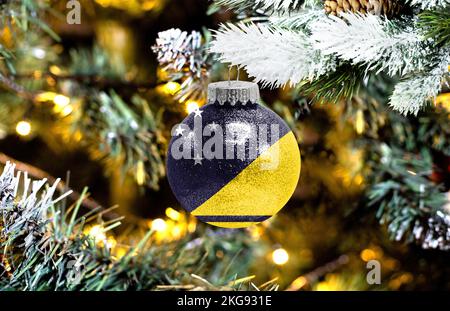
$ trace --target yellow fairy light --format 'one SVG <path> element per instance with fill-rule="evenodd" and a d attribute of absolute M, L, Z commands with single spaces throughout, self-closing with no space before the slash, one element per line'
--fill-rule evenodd
<path fill-rule="evenodd" d="M 301 276 L 297 278 L 296 278 L 290 285 L 287 290 L 290 291 L 297 291 L 304 287 L 304 286 L 308 284 L 308 280 L 305 276 Z"/>
<path fill-rule="evenodd" d="M 264 232 L 264 228 L 260 226 L 253 226 L 249 228 L 251 238 L 255 241 L 259 240 L 262 235 Z"/>
<path fill-rule="evenodd" d="M 49 70 L 52 74 L 56 75 L 60 75 L 61 74 L 61 70 L 58 66 L 54 65 L 50 66 Z"/>
<path fill-rule="evenodd" d="M 78 142 L 82 140 L 83 136 L 82 132 L 78 130 L 74 132 L 73 135 L 73 139 Z"/>
<path fill-rule="evenodd" d="M 157 1 L 153 0 L 147 0 L 146 2 L 145 0 L 143 4 L 142 2 L 141 8 L 145 11 L 149 11 L 153 9 L 158 5 Z"/>
<path fill-rule="evenodd" d="M 333 291 L 333 287 L 329 284 L 326 282 L 319 282 L 321 283 L 317 284 L 316 290 L 319 291 Z"/>
<path fill-rule="evenodd" d="M 162 219 L 158 218 L 153 220 L 151 225 L 151 229 L 158 232 L 162 232 L 166 230 L 167 228 L 167 223 Z"/>
<path fill-rule="evenodd" d="M 402 285 L 412 282 L 414 279 L 413 275 L 410 273 L 404 273 L 399 276 L 389 281 L 389 287 L 392 289 L 398 290 Z"/>
<path fill-rule="evenodd" d="M 55 86 L 56 84 L 56 80 L 53 78 L 49 76 L 49 77 L 46 78 L 46 81 L 49 86 Z"/>
<path fill-rule="evenodd" d="M 73 111 L 73 107 L 70 105 L 66 105 L 68 106 L 64 107 L 60 113 L 62 117 L 64 117 L 70 115 Z"/>
<path fill-rule="evenodd" d="M 27 121 L 21 121 L 17 123 L 16 127 L 16 131 L 18 135 L 23 136 L 28 136 L 31 132 L 31 124 Z"/>
<path fill-rule="evenodd" d="M 37 70 L 33 72 L 33 77 L 36 79 L 40 79 L 42 76 L 42 72 L 39 70 Z"/>
<path fill-rule="evenodd" d="M 146 173 L 143 161 L 139 161 L 137 165 L 136 172 L 136 182 L 141 186 L 145 184 L 146 180 Z"/>
<path fill-rule="evenodd" d="M 183 231 L 181 226 L 180 225 L 177 225 L 173 226 L 173 227 L 171 231 L 171 236 L 172 234 L 173 238 L 177 239 L 181 237 L 182 233 L 182 231 Z"/>
<path fill-rule="evenodd" d="M 173 220 L 178 221 L 180 220 L 182 215 L 177 211 L 174 209 L 170 207 L 168 208 L 167 208 L 165 212 L 168 217 Z"/>
<path fill-rule="evenodd" d="M 54 92 L 42 92 L 35 97 L 36 101 L 41 102 L 53 101 L 58 94 Z"/>
<path fill-rule="evenodd" d="M 63 111 L 65 107 L 67 107 L 70 103 L 70 98 L 64 95 L 55 93 L 56 92 L 42 92 L 35 97 L 35 100 L 39 102 L 53 102 L 55 105 L 54 110 L 59 113 L 59 112 Z"/>
<path fill-rule="evenodd" d="M 358 110 L 356 114 L 355 131 L 356 129 L 357 134 L 361 135 L 364 132 L 365 128 L 365 122 L 363 112 L 362 110 Z"/>
<path fill-rule="evenodd" d="M 191 233 L 195 232 L 197 225 L 197 223 L 195 219 L 194 219 L 190 221 L 189 222 L 187 228 L 189 232 L 190 233 Z"/>
<path fill-rule="evenodd" d="M 117 244 L 117 242 L 114 237 L 111 236 L 107 238 L 105 242 L 104 242 L 106 246 L 110 249 L 114 248 Z"/>
<path fill-rule="evenodd" d="M 160 0 L 126 0 L 128 1 L 120 0 L 94 0 L 103 7 L 112 7 L 117 9 L 126 10 L 133 14 L 137 14 L 159 8 L 163 5 L 164 2 Z"/>
<path fill-rule="evenodd" d="M 364 177 L 360 174 L 357 174 L 354 178 L 355 183 L 358 185 L 362 185 L 364 181 Z"/>
<path fill-rule="evenodd" d="M 376 258 L 377 256 L 374 250 L 370 249 L 365 249 L 361 252 L 360 256 L 363 261 L 367 262 Z"/>
<path fill-rule="evenodd" d="M 441 106 L 444 108 L 450 111 L 450 93 L 444 93 L 437 96 L 435 102 L 437 103 L 435 104 Z"/>
<path fill-rule="evenodd" d="M 116 239 L 112 236 L 108 236 L 105 234 L 105 230 L 103 226 L 101 225 L 95 225 L 89 228 L 86 228 L 85 233 L 91 237 L 98 246 L 103 246 L 112 249 L 117 245 L 117 243 Z"/>
<path fill-rule="evenodd" d="M 97 3 L 104 7 L 108 7 L 111 3 L 110 2 L 112 1 L 108 0 L 96 0 Z"/>
<path fill-rule="evenodd" d="M 100 225 L 95 225 L 89 230 L 88 234 L 97 242 L 106 240 L 106 235 L 105 235 L 103 227 Z"/>
<path fill-rule="evenodd" d="M 70 98 L 69 98 L 66 96 L 59 94 L 54 97 L 53 101 L 55 104 L 57 106 L 62 108 L 65 107 L 70 104 Z"/>
<path fill-rule="evenodd" d="M 163 90 L 166 94 L 170 95 L 174 95 L 175 94 L 179 91 L 181 87 L 179 83 L 171 81 L 171 82 L 166 83 L 163 87 Z"/>
<path fill-rule="evenodd" d="M 190 100 L 186 102 L 186 111 L 190 114 L 198 109 L 199 109 L 200 106 L 198 102 L 193 100 Z"/>
<path fill-rule="evenodd" d="M 282 248 L 277 248 L 279 249 L 274 250 L 272 254 L 272 258 L 273 262 L 277 265 L 283 265 L 287 263 L 289 259 L 289 255 L 287 251 L 286 250 Z"/>
<path fill-rule="evenodd" d="M 120 247 L 120 246 L 115 248 L 115 253 L 114 251 L 115 256 L 119 259 L 126 255 L 128 253 L 128 249 L 124 247 Z"/>

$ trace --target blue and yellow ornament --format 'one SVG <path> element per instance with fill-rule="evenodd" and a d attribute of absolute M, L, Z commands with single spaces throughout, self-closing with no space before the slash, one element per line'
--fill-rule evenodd
<path fill-rule="evenodd" d="M 212 225 L 227 228 L 237 228 L 246 227 L 265 220 L 271 217 L 281 210 L 291 197 L 297 185 L 300 173 L 301 159 L 298 145 L 293 133 L 282 119 L 272 111 L 258 104 L 260 96 L 257 84 L 243 81 L 226 81 L 211 84 L 208 89 L 208 104 L 192 113 L 180 124 L 173 128 L 167 162 L 167 172 L 170 185 L 176 197 L 183 207 L 200 220 Z"/>

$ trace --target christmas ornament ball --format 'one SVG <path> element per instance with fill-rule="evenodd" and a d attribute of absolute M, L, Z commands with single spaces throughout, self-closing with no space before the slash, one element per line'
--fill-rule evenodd
<path fill-rule="evenodd" d="M 259 89 L 256 83 L 238 81 L 225 81 L 208 85 L 208 104 L 190 114 L 179 124 L 173 128 L 167 159 L 167 174 L 170 186 L 177 199 L 184 208 L 200 220 L 212 225 L 227 228 L 237 228 L 246 227 L 270 218 L 282 209 L 292 195 L 297 185 L 300 173 L 301 163 L 300 151 L 294 135 L 285 122 L 275 113 L 259 104 Z"/>

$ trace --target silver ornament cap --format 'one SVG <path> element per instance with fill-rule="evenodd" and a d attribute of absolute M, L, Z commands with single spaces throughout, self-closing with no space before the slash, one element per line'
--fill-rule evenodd
<path fill-rule="evenodd" d="M 220 105 L 229 104 L 233 106 L 238 105 L 245 105 L 248 103 L 258 103 L 260 100 L 260 94 L 258 85 L 256 83 L 245 81 L 223 81 L 209 84 L 208 89 L 208 104 L 212 104 L 216 103 Z"/>

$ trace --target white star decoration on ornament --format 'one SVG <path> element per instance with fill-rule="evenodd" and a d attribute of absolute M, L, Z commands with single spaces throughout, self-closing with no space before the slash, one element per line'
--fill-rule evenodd
<path fill-rule="evenodd" d="M 186 130 L 184 129 L 180 126 L 178 126 L 176 130 L 176 134 L 175 132 L 176 136 L 182 135 L 180 136 L 182 136 L 184 131 Z"/>
<path fill-rule="evenodd" d="M 213 121 L 210 125 L 209 123 L 209 127 L 213 130 L 217 130 L 216 129 L 218 126 L 219 125 L 214 122 Z"/>
<path fill-rule="evenodd" d="M 199 155 L 198 155 L 194 157 L 195 162 L 194 165 L 198 165 L 196 164 L 202 165 L 202 160 L 203 160 L 201 156 Z"/>
<path fill-rule="evenodd" d="M 197 107 L 194 111 L 195 117 L 201 117 L 201 115 L 203 111 L 202 111 L 198 108 Z"/>

